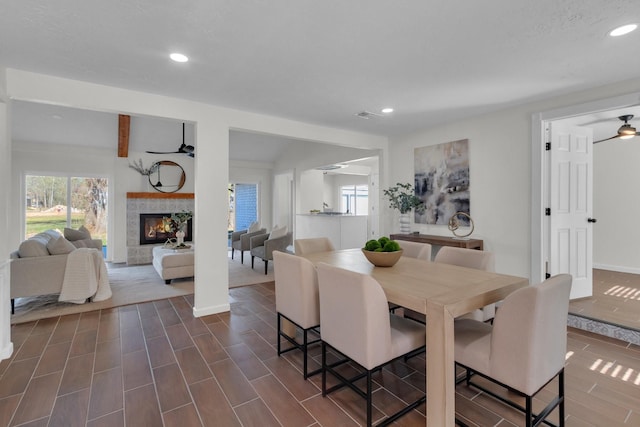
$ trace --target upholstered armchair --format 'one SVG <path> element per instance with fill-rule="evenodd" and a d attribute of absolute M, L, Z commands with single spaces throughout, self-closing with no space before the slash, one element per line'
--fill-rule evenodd
<path fill-rule="evenodd" d="M 243 259 L 244 251 L 250 251 L 250 241 L 251 237 L 262 234 L 266 233 L 266 228 L 261 228 L 256 231 L 252 232 L 245 230 L 236 231 L 231 234 L 231 254 L 232 260 L 234 257 L 234 251 L 239 250 L 241 254 L 241 263 L 243 263 Z"/>
<path fill-rule="evenodd" d="M 273 251 L 287 251 L 287 247 L 291 245 L 293 241 L 293 235 L 291 231 L 287 233 L 285 228 L 285 235 L 276 235 L 276 228 L 269 234 L 261 234 L 251 237 L 250 242 L 251 263 L 251 267 L 254 268 L 254 261 L 255 257 L 261 258 L 264 262 L 265 268 L 265 274 L 267 274 L 268 265 L 268 261 L 273 259 Z"/>

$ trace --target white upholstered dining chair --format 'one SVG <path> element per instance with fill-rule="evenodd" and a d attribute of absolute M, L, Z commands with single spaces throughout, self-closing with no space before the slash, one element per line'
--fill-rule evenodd
<path fill-rule="evenodd" d="M 297 255 L 301 255 L 319 252 L 331 251 L 335 250 L 334 246 L 329 238 L 325 237 L 321 237 L 317 238 L 296 239 L 294 242 L 294 250 Z"/>
<path fill-rule="evenodd" d="M 466 370 L 465 382 L 524 412 L 526 417 L 525 426 L 530 427 L 543 422 L 552 425 L 546 418 L 557 406 L 560 426 L 564 426 L 564 370 L 567 341 L 567 317 L 572 278 L 567 274 L 560 274 L 552 277 L 537 285 L 519 289 L 506 297 L 496 315 L 492 325 L 472 319 L 455 319 L 455 362 Z M 537 415 L 532 413 L 532 398 L 551 381 L 558 376 L 558 395 Z M 484 377 L 525 398 L 524 407 L 470 380 L 475 373 Z"/>
<path fill-rule="evenodd" d="M 431 261 L 432 248 L 432 244 L 400 240 L 397 241 L 403 251 L 402 256 L 429 261 Z M 409 317 L 424 323 L 424 316 L 412 311 Z M 390 303 L 389 308 L 392 313 L 397 313 L 397 310 L 401 308 L 399 305 Z M 408 313 L 409 309 L 403 309 L 403 313 Z"/>
<path fill-rule="evenodd" d="M 319 342 L 319 337 L 309 342 L 309 334 L 313 331 L 319 336 L 318 328 L 320 324 L 319 300 L 317 274 L 314 265 L 308 260 L 299 256 L 293 255 L 284 252 L 277 251 L 273 252 L 275 284 L 278 340 L 277 345 L 278 356 L 289 351 L 297 349 L 303 353 L 303 375 L 305 379 L 309 376 L 320 372 L 320 368 L 308 373 L 308 347 Z M 295 336 L 288 335 L 283 329 L 283 318 L 287 320 L 302 331 L 302 344 L 298 343 Z M 292 346 L 283 350 L 281 346 L 282 337 Z"/>
<path fill-rule="evenodd" d="M 434 260 L 436 262 L 454 265 L 491 272 L 495 272 L 495 258 L 492 252 L 470 249 L 444 246 L 436 254 Z M 491 319 L 495 316 L 495 304 L 490 304 L 480 309 L 477 309 L 470 313 L 462 316 L 463 317 L 483 321 L 487 321 Z"/>
<path fill-rule="evenodd" d="M 432 248 L 432 244 L 400 240 L 397 241 L 403 251 L 402 256 L 405 256 L 422 260 L 431 261 Z"/>
<path fill-rule="evenodd" d="M 389 313 L 386 296 L 380 284 L 370 276 L 319 263 L 317 268 L 320 300 L 320 318 L 322 337 L 322 388 L 323 396 L 345 386 L 349 387 L 366 400 L 366 414 L 367 426 L 372 426 L 372 373 L 380 369 L 386 364 L 410 354 L 424 350 L 426 335 L 424 325 Z M 346 378 L 334 367 L 350 360 L 359 365 L 364 371 L 352 378 Z M 382 421 L 378 426 L 388 425 L 425 401 L 425 395 L 418 399 Z M 349 358 L 330 365 L 327 362 L 327 351 L 329 347 Z M 328 389 L 326 385 L 327 372 L 331 374 L 341 382 Z M 353 382 L 366 377 L 366 392 L 361 391 Z"/>

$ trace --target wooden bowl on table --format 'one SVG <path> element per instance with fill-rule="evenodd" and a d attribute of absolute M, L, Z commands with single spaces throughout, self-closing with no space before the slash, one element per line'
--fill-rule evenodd
<path fill-rule="evenodd" d="M 402 249 L 398 251 L 390 252 L 382 252 L 370 251 L 363 249 L 361 250 L 370 263 L 378 267 L 391 267 L 396 264 L 402 255 L 403 251 Z"/>

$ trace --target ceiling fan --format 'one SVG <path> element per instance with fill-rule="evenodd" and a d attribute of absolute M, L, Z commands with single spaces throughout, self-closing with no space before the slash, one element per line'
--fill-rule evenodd
<path fill-rule="evenodd" d="M 194 147 L 191 145 L 185 145 L 185 122 L 182 125 L 182 142 L 180 146 L 177 151 L 169 152 L 165 152 L 147 151 L 145 152 L 152 154 L 186 154 L 190 157 L 194 157 Z"/>
<path fill-rule="evenodd" d="M 626 139 L 632 138 L 632 137 L 640 135 L 640 132 L 637 131 L 635 127 L 632 126 L 627 122 L 632 119 L 634 116 L 630 114 L 624 115 L 618 117 L 619 120 L 624 121 L 624 124 L 617 130 L 617 135 L 604 139 L 598 141 L 594 141 L 594 144 L 597 143 L 617 138 Z"/>

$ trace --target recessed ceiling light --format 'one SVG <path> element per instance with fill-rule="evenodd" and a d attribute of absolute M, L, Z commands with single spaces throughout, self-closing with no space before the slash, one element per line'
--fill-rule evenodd
<path fill-rule="evenodd" d="M 170 56 L 171 59 L 176 62 L 186 62 L 190 59 L 188 57 L 182 54 L 178 53 L 171 53 Z"/>
<path fill-rule="evenodd" d="M 609 32 L 609 35 L 615 37 L 625 35 L 635 30 L 638 26 L 637 24 L 627 24 L 629 25 L 624 25 L 616 28 Z"/>
<path fill-rule="evenodd" d="M 389 107 L 385 108 L 384 107 L 381 111 L 381 112 L 386 114 L 391 113 L 395 110 L 394 109 Z"/>

